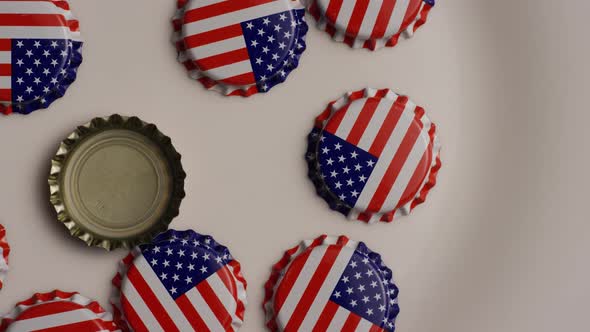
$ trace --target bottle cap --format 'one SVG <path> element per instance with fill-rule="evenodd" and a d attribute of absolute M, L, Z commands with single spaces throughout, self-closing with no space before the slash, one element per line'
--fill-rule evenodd
<path fill-rule="evenodd" d="M 182 167 L 180 154 L 174 148 L 169 137 L 161 133 L 156 126 L 145 122 L 136 117 L 128 117 L 115 114 L 109 117 L 97 118 L 79 127 L 62 142 L 53 160 L 49 178 L 50 199 L 57 213 L 57 218 L 69 229 L 71 234 L 86 242 L 90 246 L 98 246 L 108 250 L 123 247 L 130 248 L 137 244 L 149 242 L 153 237 L 167 228 L 172 219 L 178 215 L 180 204 L 185 195 L 184 190 L 184 180 L 186 175 Z"/>
<path fill-rule="evenodd" d="M 227 95 L 249 96 L 256 93 L 269 91 L 272 87 L 285 81 L 290 72 L 298 66 L 300 57 L 306 47 L 305 38 L 308 28 L 304 18 L 304 9 L 297 0 L 255 0 L 251 1 L 233 0 L 223 1 L 179 0 L 178 10 L 173 19 L 174 31 L 173 40 L 179 53 L 178 59 L 187 68 L 190 77 L 200 82 L 208 89 L 215 90 Z"/>
<path fill-rule="evenodd" d="M 268 328 L 273 331 L 394 331 L 396 318 L 399 312 L 398 299 L 398 290 L 392 278 L 392 271 L 384 265 L 379 254 L 373 252 L 362 242 L 353 241 L 344 236 L 334 237 L 324 235 L 311 241 L 305 241 L 286 252 L 281 260 L 273 266 L 272 274 L 265 285 L 266 294 L 263 306 L 266 312 L 266 320 Z"/>
<path fill-rule="evenodd" d="M 78 68 L 82 61 L 82 41 L 79 30 L 79 23 L 71 12 L 67 1 L 56 0 L 20 1 L 9 0 L 0 2 L 0 81 L 0 113 L 9 114 L 13 112 L 27 114 L 39 109 L 46 108 L 57 99 L 63 96 L 70 85 L 76 78 Z"/>
<path fill-rule="evenodd" d="M 439 156 L 440 146 L 436 133 L 436 127 L 426 116 L 423 108 L 413 103 L 405 96 L 401 96 L 388 89 L 379 90 L 367 89 L 349 93 L 328 105 L 325 111 L 316 119 L 315 126 L 308 138 L 308 150 L 306 156 L 309 169 L 309 176 L 313 182 L 319 195 L 327 201 L 331 208 L 340 212 L 350 219 L 372 223 L 378 221 L 390 222 L 401 215 L 407 215 L 417 205 L 425 201 L 427 194 L 436 182 L 436 177 L 441 165 Z"/>
<path fill-rule="evenodd" d="M 104 311 L 98 302 L 89 299 L 77 293 L 69 293 L 56 290 L 49 293 L 38 293 L 26 300 L 19 302 L 11 312 L 3 316 L 0 328 L 0 331 L 20 332 L 37 331 L 85 331 L 92 332 L 121 331 L 113 322 L 111 314 Z"/>
<path fill-rule="evenodd" d="M 232 256 L 227 248 L 219 244 L 209 236 L 199 234 L 191 230 L 183 231 L 169 230 L 155 238 L 152 243 L 138 246 L 121 262 L 119 272 L 113 279 L 115 293 L 111 301 L 114 309 L 115 321 L 126 331 L 147 331 L 148 327 L 164 331 L 237 331 L 243 323 L 246 300 L 246 282 L 241 273 L 241 266 Z"/>
<path fill-rule="evenodd" d="M 366 0 L 362 1 L 344 0 L 303 0 L 308 10 L 318 23 L 318 27 L 331 35 L 334 40 L 345 43 L 354 48 L 363 48 L 374 50 L 384 47 L 392 47 L 396 45 L 400 37 L 411 38 L 416 30 L 425 23 L 429 12 L 435 4 L 435 0 L 406 0 L 402 1 L 388 0 Z"/>
<path fill-rule="evenodd" d="M 2 289 L 5 278 L 9 270 L 8 263 L 8 259 L 10 252 L 10 247 L 6 239 L 6 232 L 4 226 L 0 224 L 0 289 Z"/>

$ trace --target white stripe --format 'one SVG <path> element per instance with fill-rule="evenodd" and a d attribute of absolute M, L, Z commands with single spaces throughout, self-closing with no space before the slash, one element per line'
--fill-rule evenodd
<path fill-rule="evenodd" d="M 27 38 L 36 39 L 34 38 L 43 39 L 64 39 L 81 40 L 79 32 L 72 32 L 66 27 L 16 27 L 6 26 L 4 27 L 0 27 L 0 38 L 13 38 L 11 39 Z"/>
<path fill-rule="evenodd" d="M 358 34 L 358 36 L 365 39 L 369 39 L 371 35 L 380 10 L 383 4 L 383 1 L 369 1 L 369 3 L 366 11 L 360 28 Z"/>
<path fill-rule="evenodd" d="M 354 6 L 356 2 L 357 1 L 343 1 L 342 5 L 339 12 L 334 25 L 341 28 L 342 35 L 343 34 L 345 34 L 347 28 L 353 12 Z M 326 9 L 328 8 L 326 5 Z"/>
<path fill-rule="evenodd" d="M 278 315 L 277 322 L 283 322 L 287 324 L 291 317 L 300 299 L 308 285 L 314 273 L 321 262 L 324 255 L 328 247 L 327 245 L 322 245 L 314 248 L 305 263 L 305 264 L 286 299 Z M 279 329 L 283 329 L 285 326 L 279 326 Z"/>
<path fill-rule="evenodd" d="M 389 37 L 395 35 L 400 29 L 407 11 L 409 4 L 411 0 L 397 0 L 395 6 L 394 10 L 387 27 L 385 36 Z"/>
<path fill-rule="evenodd" d="M 369 332 L 373 325 L 371 322 L 365 319 L 361 318 L 361 319 L 355 330 L 355 332 Z"/>
<path fill-rule="evenodd" d="M 131 306 L 140 318 L 144 325 L 149 327 L 151 331 L 157 332 L 164 331 L 155 317 L 151 311 L 145 303 L 134 286 L 129 280 L 125 279 L 122 285 L 121 290 L 123 294 Z M 123 308 L 118 308 L 121 310 Z"/>
<path fill-rule="evenodd" d="M 71 11 L 63 9 L 55 5 L 50 2 L 32 1 L 0 1 L 0 13 L 5 14 L 55 14 L 62 15 L 66 17 L 67 20 L 72 18 Z"/>
<path fill-rule="evenodd" d="M 397 99 L 399 97 L 395 96 L 393 100 L 389 99 L 383 99 L 381 100 L 361 137 L 357 146 L 363 150 L 368 151 L 372 145 L 384 122 L 391 108 Z"/>
<path fill-rule="evenodd" d="M 97 315 L 89 309 L 78 309 L 29 319 L 14 321 L 10 324 L 9 331 L 14 332 L 25 332 L 61 326 L 65 326 L 62 329 L 67 330 L 66 325 L 98 319 Z"/>
<path fill-rule="evenodd" d="M 139 255 L 135 260 L 134 264 L 144 279 L 168 313 L 180 331 L 191 331 L 193 328 L 178 306 L 164 287 L 143 255 Z"/>
<path fill-rule="evenodd" d="M 183 25 L 182 30 L 182 36 L 189 36 L 240 23 L 249 21 L 258 18 L 290 10 L 289 1 L 273 1 L 268 3 L 221 15 Z"/>
<path fill-rule="evenodd" d="M 351 103 L 348 108 L 340 124 L 335 133 L 335 135 L 344 140 L 347 138 L 350 132 L 358 118 L 361 111 L 365 105 L 368 99 L 361 99 Z"/>
<path fill-rule="evenodd" d="M 408 101 L 404 110 L 398 122 L 386 144 L 383 151 L 376 164 L 369 178 L 367 183 L 363 189 L 361 194 L 355 205 L 356 208 L 364 211 L 367 207 L 375 193 L 381 181 L 401 143 L 410 125 L 414 119 L 414 113 L 413 111 L 416 105 Z M 369 167 L 365 165 L 362 167 Z"/>
<path fill-rule="evenodd" d="M 402 167 L 398 176 L 388 195 L 382 208 L 382 210 L 387 210 L 389 211 L 395 209 L 412 176 L 424 154 L 430 142 L 428 134 L 429 128 L 423 127 L 406 161 Z M 430 168 L 430 164 L 425 166 Z"/>
<path fill-rule="evenodd" d="M 349 311 L 340 306 L 339 306 L 337 311 L 333 318 L 332 319 L 329 326 L 328 327 L 327 332 L 340 332 L 350 313 Z"/>
<path fill-rule="evenodd" d="M 190 53 L 193 59 L 203 59 L 207 57 L 239 49 L 245 48 L 246 44 L 243 36 L 235 37 L 204 45 L 192 48 L 187 50 L 188 53 Z"/>
<path fill-rule="evenodd" d="M 225 270 L 223 268 L 216 273 L 210 276 L 207 281 L 212 289 L 228 312 L 232 318 L 232 322 L 241 321 L 236 315 L 237 300 L 236 300 L 220 278 L 218 273 L 219 273 Z"/>
<path fill-rule="evenodd" d="M 329 300 L 333 292 L 349 262 L 355 250 L 347 246 L 348 247 L 343 247 L 333 266 L 329 272 L 310 308 L 300 328 L 301 331 L 312 331 L 324 307 Z"/>
<path fill-rule="evenodd" d="M 225 330 L 217 318 L 212 311 L 209 305 L 196 288 L 192 288 L 192 289 L 185 293 L 185 295 L 188 299 L 191 304 L 197 312 L 208 328 L 212 331 L 223 331 Z M 209 282 L 205 280 L 204 282 Z"/>
<path fill-rule="evenodd" d="M 11 76 L 0 76 L 0 89 L 10 89 L 11 87 Z"/>
<path fill-rule="evenodd" d="M 235 76 L 247 73 L 252 72 L 251 64 L 249 60 L 244 60 L 244 61 L 232 63 L 232 64 L 224 66 L 211 69 L 203 72 L 209 77 L 217 81 L 221 80 Z"/>
<path fill-rule="evenodd" d="M 203 7 L 217 3 L 223 2 L 227 0 L 200 0 L 198 1 L 191 1 L 186 5 L 185 10 L 186 11 L 194 9 Z"/>
<path fill-rule="evenodd" d="M 0 64 L 11 64 L 11 51 L 0 51 Z"/>

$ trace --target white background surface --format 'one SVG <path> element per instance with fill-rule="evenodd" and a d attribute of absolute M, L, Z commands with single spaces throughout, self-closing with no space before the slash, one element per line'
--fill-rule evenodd
<path fill-rule="evenodd" d="M 71 1 L 86 42 L 79 78 L 64 97 L 48 109 L 25 116 L 14 115 L 0 119 L 0 185 L 0 223 L 5 224 L 12 249 L 10 273 L 0 294 L 0 311 L 9 311 L 15 303 L 38 291 L 75 290 L 98 300 L 109 310 L 110 281 L 125 251 L 106 252 L 70 238 L 49 208 L 46 182 L 50 159 L 62 139 L 78 125 L 94 117 L 118 112 L 156 123 L 181 152 L 188 177 L 180 216 L 171 225 L 177 229 L 191 228 L 214 237 L 229 248 L 242 265 L 249 284 L 246 321 L 242 331 L 263 331 L 262 287 L 274 262 L 299 241 L 325 233 L 349 235 L 383 254 L 385 262 L 393 269 L 400 292 L 399 332 L 586 331 L 590 285 L 590 227 L 586 216 L 589 155 L 587 129 L 590 117 L 587 105 L 589 65 L 587 14 L 590 6 L 586 1 L 515 0 L 441 0 L 415 38 L 396 47 L 372 53 L 335 43 L 312 24 L 300 66 L 285 83 L 266 94 L 245 99 L 223 97 L 188 79 L 169 41 L 174 1 Z M 393 88 L 423 106 L 438 127 L 443 147 L 443 165 L 437 185 L 424 205 L 396 223 L 367 226 L 348 222 L 316 196 L 303 159 L 308 131 L 326 103 L 347 91 L 367 86 Z"/>

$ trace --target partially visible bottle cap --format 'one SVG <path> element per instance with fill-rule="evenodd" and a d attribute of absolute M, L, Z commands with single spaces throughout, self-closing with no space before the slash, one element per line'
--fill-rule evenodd
<path fill-rule="evenodd" d="M 272 87 L 285 81 L 290 72 L 298 66 L 300 57 L 306 47 L 305 38 L 308 28 L 304 18 L 305 10 L 298 1 L 288 0 L 258 0 L 250 1 L 234 0 L 222 1 L 178 0 L 178 9 L 173 19 L 174 31 L 173 40 L 179 53 L 179 61 L 185 65 L 190 77 L 200 82 L 208 89 L 215 90 L 227 95 L 249 96 L 257 93 L 269 91 Z"/>
<path fill-rule="evenodd" d="M 319 195 L 326 200 L 331 208 L 340 212 L 350 219 L 371 223 L 379 221 L 389 222 L 402 215 L 407 215 L 417 205 L 425 201 L 427 195 L 436 182 L 436 177 L 441 166 L 439 141 L 436 135 L 436 127 L 426 115 L 424 109 L 410 101 L 408 97 L 399 95 L 388 89 L 367 89 L 349 93 L 328 105 L 324 112 L 316 118 L 315 126 L 308 138 L 308 149 L 306 157 L 309 168 L 309 177 L 313 182 Z"/>
<path fill-rule="evenodd" d="M 49 177 L 50 200 L 57 213 L 57 219 L 67 227 L 72 235 L 84 241 L 88 246 L 97 246 L 109 250 L 121 247 L 131 248 L 138 244 L 150 242 L 154 236 L 167 229 L 170 222 L 178 215 L 181 202 L 185 195 L 184 188 L 185 173 L 182 166 L 181 157 L 172 144 L 171 139 L 158 130 L 154 124 L 147 123 L 136 117 L 129 117 L 115 114 L 108 117 L 98 117 L 79 127 L 61 143 L 53 159 Z"/>
<path fill-rule="evenodd" d="M 8 258 L 11 250 L 9 245 L 6 239 L 6 233 L 4 225 L 0 225 L 0 288 L 1 290 L 4 284 L 4 281 L 9 270 L 8 262 Z"/>
<path fill-rule="evenodd" d="M 98 302 L 89 299 L 77 293 L 69 293 L 56 290 L 49 293 L 39 293 L 35 294 L 29 299 L 19 302 L 11 312 L 3 316 L 0 327 L 0 331 L 18 332 L 41 331 L 85 331 L 92 332 L 121 331 L 112 320 L 112 315 L 104 310 Z"/>
<path fill-rule="evenodd" d="M 425 23 L 429 12 L 435 4 L 435 0 L 407 0 L 403 1 L 387 0 L 367 0 L 363 1 L 345 0 L 303 0 L 312 16 L 317 20 L 319 28 L 332 36 L 334 40 L 345 43 L 354 48 L 363 48 L 374 50 L 384 47 L 392 47 L 396 45 L 401 37 L 406 38 L 411 38 L 416 30 Z"/>
<path fill-rule="evenodd" d="M 241 273 L 241 267 L 226 247 L 219 244 L 212 237 L 199 234 L 191 230 L 183 231 L 169 230 L 155 238 L 152 243 L 138 246 L 121 262 L 118 274 L 113 278 L 114 294 L 111 300 L 114 309 L 115 321 L 126 331 L 145 331 L 149 330 L 174 331 L 237 331 L 243 324 L 246 301 L 246 281 Z"/>
<path fill-rule="evenodd" d="M 82 41 L 79 29 L 79 22 L 73 15 L 67 1 L 45 0 L 19 1 L 9 0 L 0 2 L 0 14 L 1 18 L 0 31 L 0 112 L 7 114 L 14 112 L 23 114 L 27 114 L 39 109 L 46 108 L 57 99 L 63 96 L 70 85 L 76 78 L 78 68 L 82 61 Z"/>
<path fill-rule="evenodd" d="M 393 280 L 393 273 L 383 262 L 380 255 L 372 251 L 362 242 L 356 242 L 344 236 L 334 237 L 323 235 L 314 240 L 306 241 L 286 252 L 281 260 L 273 266 L 272 273 L 265 285 L 266 294 L 263 306 L 266 312 L 266 325 L 272 331 L 394 331 L 396 319 L 399 313 L 398 296 L 398 289 Z"/>

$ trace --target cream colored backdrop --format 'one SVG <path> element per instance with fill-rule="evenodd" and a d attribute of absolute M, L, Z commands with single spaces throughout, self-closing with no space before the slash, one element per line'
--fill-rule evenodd
<path fill-rule="evenodd" d="M 0 312 L 37 291 L 77 290 L 109 307 L 110 281 L 125 251 L 107 252 L 87 247 L 69 237 L 48 207 L 46 178 L 50 160 L 60 141 L 76 126 L 94 117 L 118 113 L 138 116 L 157 125 L 174 140 L 188 174 L 185 199 L 173 227 L 181 229 L 191 227 L 228 245 L 242 265 L 249 284 L 246 320 L 242 332 L 263 331 L 262 286 L 275 260 L 300 240 L 328 232 L 363 240 L 382 255 L 394 272 L 400 292 L 399 332 L 587 331 L 588 304 L 590 300 L 590 221 L 586 213 L 589 154 L 587 129 L 590 117 L 587 101 L 590 51 L 588 40 L 588 1 L 513 0 L 439 0 L 427 24 L 411 41 L 375 53 L 347 48 L 311 26 L 300 68 L 271 93 L 246 99 L 223 97 L 188 79 L 171 46 L 169 20 L 175 8 L 173 0 L 160 1 L 70 0 L 86 41 L 79 78 L 64 98 L 47 110 L 28 115 L 0 118 L 0 223 L 5 225 L 12 248 L 11 271 L 0 294 Z M 314 194 L 303 158 L 308 130 L 326 103 L 347 91 L 367 86 L 392 88 L 424 106 L 438 128 L 443 147 L 443 164 L 438 183 L 427 202 L 398 223 L 370 226 L 347 222 Z"/>

